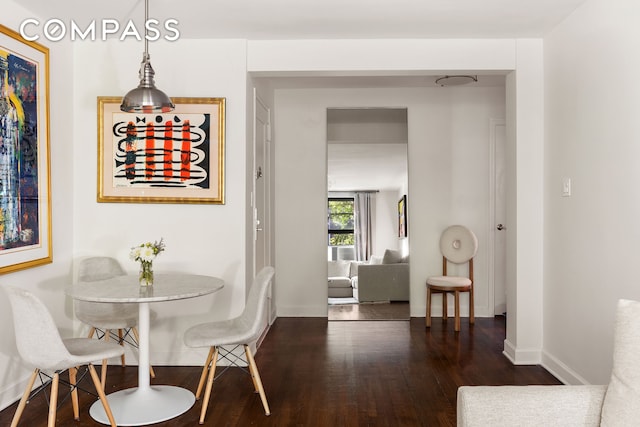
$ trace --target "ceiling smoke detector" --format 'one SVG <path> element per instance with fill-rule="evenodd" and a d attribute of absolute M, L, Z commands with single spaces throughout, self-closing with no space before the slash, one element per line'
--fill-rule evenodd
<path fill-rule="evenodd" d="M 439 78 L 435 80 L 436 85 L 443 87 L 450 86 L 458 86 L 467 84 L 478 81 L 477 74 L 476 76 L 466 75 L 448 75 Z"/>

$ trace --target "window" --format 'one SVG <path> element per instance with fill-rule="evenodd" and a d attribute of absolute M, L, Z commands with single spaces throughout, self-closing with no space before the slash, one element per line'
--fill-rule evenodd
<path fill-rule="evenodd" d="M 354 198 L 328 198 L 328 246 L 354 246 Z"/>

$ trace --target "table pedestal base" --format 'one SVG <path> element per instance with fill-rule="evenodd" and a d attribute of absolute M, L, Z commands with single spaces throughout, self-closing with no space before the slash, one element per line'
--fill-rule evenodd
<path fill-rule="evenodd" d="M 192 407 L 195 401 L 195 395 L 188 390 L 180 387 L 161 385 L 156 385 L 147 389 L 135 388 L 122 390 L 106 395 L 117 426 L 135 426 L 153 424 L 165 421 L 181 415 Z M 103 424 L 109 424 L 108 418 L 99 399 L 91 407 L 89 412 L 93 419 Z"/>

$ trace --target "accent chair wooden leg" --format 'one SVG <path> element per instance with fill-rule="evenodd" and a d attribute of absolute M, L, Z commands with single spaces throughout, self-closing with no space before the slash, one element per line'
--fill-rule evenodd
<path fill-rule="evenodd" d="M 252 377 L 254 381 L 254 385 L 257 386 L 257 391 L 259 392 L 263 405 L 265 411 L 265 415 L 270 415 L 270 411 L 266 397 L 261 380 L 258 369 L 250 349 L 248 345 L 244 345 L 246 354 L 249 364 Z"/>
<path fill-rule="evenodd" d="M 59 381 L 59 374 L 57 371 L 53 376 L 51 384 L 50 397 L 49 409 L 48 420 L 48 427 L 55 427 L 57 407 L 57 400 Z"/>
<path fill-rule="evenodd" d="M 469 322 L 470 324 L 474 324 L 475 318 L 474 311 L 474 294 L 473 287 L 472 287 L 469 293 Z"/>
<path fill-rule="evenodd" d="M 459 300 L 460 298 L 459 291 L 455 291 L 454 293 L 455 309 L 454 307 L 455 313 L 455 319 L 454 330 L 456 331 L 460 331 L 460 307 Z"/>
<path fill-rule="evenodd" d="M 96 332 L 96 328 L 95 327 L 91 327 L 88 335 L 88 338 L 92 338 L 95 332 Z"/>
<path fill-rule="evenodd" d="M 448 296 L 447 298 L 448 293 L 444 291 L 442 293 L 442 318 L 445 320 L 449 319 L 448 318 Z"/>
<path fill-rule="evenodd" d="M 40 371 L 39 369 L 35 369 L 30 378 L 27 385 L 22 397 L 17 408 L 11 423 L 11 427 L 15 427 L 17 426 L 23 412 L 37 376 Z"/>
<path fill-rule="evenodd" d="M 432 292 L 429 286 L 427 284 L 427 290 L 426 311 L 426 316 L 425 323 L 426 321 L 426 326 L 428 329 L 431 325 L 431 308 Z"/>
<path fill-rule="evenodd" d="M 208 375 L 206 388 L 200 415 L 199 424 L 204 424 L 204 421 L 211 393 L 212 386 L 214 381 L 216 367 L 218 355 L 218 347 L 214 347 L 214 352 L 210 362 L 209 373 Z"/>
<path fill-rule="evenodd" d="M 95 387 L 108 419 L 112 427 L 117 427 L 116 423 L 115 421 L 103 388 L 101 386 L 101 382 L 93 365 L 89 363 L 88 367 Z"/>
<path fill-rule="evenodd" d="M 77 371 L 78 371 L 77 367 L 73 367 L 68 370 L 69 379 L 71 390 L 71 396 L 74 418 L 77 422 L 80 418 L 79 415 L 78 394 L 77 387 L 76 388 L 77 382 Z"/>

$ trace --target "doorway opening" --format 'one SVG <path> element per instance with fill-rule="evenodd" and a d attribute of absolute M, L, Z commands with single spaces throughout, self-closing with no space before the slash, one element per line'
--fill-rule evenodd
<path fill-rule="evenodd" d="M 406 208 L 408 189 L 407 152 L 408 135 L 407 108 L 328 108 L 327 113 L 327 256 L 329 320 L 409 320 L 409 262 Z"/>

